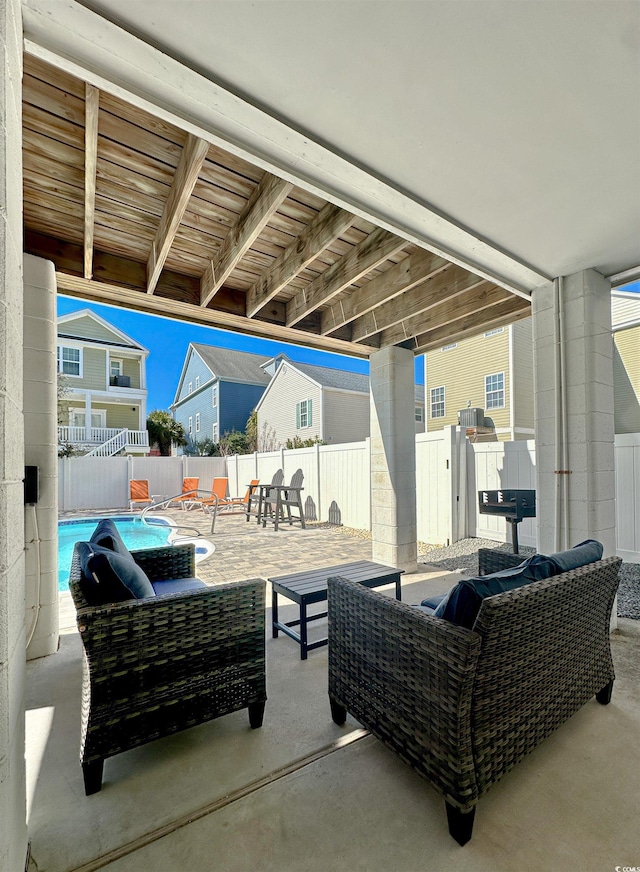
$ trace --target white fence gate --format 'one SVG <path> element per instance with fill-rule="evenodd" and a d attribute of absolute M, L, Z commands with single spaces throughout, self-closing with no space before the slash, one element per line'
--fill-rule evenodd
<path fill-rule="evenodd" d="M 535 489 L 535 443 L 531 441 L 518 441 L 505 443 L 468 443 L 467 486 L 467 528 L 470 536 L 506 542 L 511 540 L 509 526 L 503 517 L 480 514 L 478 510 L 478 490 L 519 489 Z M 518 526 L 518 537 L 520 544 L 536 548 L 536 518 L 523 520 Z"/>

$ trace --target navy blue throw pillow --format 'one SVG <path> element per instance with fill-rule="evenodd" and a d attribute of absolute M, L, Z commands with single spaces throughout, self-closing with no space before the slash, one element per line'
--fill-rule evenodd
<path fill-rule="evenodd" d="M 99 605 L 127 600 L 127 599 L 153 597 L 155 593 L 152 585 L 145 573 L 132 559 L 109 549 L 90 543 L 83 543 L 77 545 L 82 573 L 82 588 L 87 601 L 92 605 Z"/>
<path fill-rule="evenodd" d="M 553 561 L 558 567 L 558 572 L 565 572 L 597 561 L 602 559 L 603 549 L 603 545 L 596 540 L 589 539 L 574 546 L 570 549 L 550 555 L 549 559 Z"/>
<path fill-rule="evenodd" d="M 98 524 L 90 540 L 91 543 L 118 553 L 133 560 L 130 552 L 121 537 L 116 525 L 112 519 L 102 519 Z"/>
<path fill-rule="evenodd" d="M 516 567 L 503 570 L 490 575 L 461 580 L 450 593 L 444 607 L 437 608 L 435 614 L 457 625 L 472 629 L 483 599 L 530 583 L 548 578 L 558 573 L 558 565 L 547 556 L 535 554 Z"/>

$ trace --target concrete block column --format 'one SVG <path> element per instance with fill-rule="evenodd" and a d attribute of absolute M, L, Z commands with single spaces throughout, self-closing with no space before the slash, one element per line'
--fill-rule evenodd
<path fill-rule="evenodd" d="M 39 497 L 37 505 L 25 507 L 27 642 L 27 658 L 32 659 L 57 652 L 59 638 L 58 577 L 57 555 L 58 545 L 57 521 L 58 516 L 57 399 L 56 319 L 56 282 L 54 266 L 51 262 L 29 255 L 24 255 L 24 429 L 25 463 L 39 467 Z"/>
<path fill-rule="evenodd" d="M 371 485 L 372 555 L 374 560 L 403 569 L 407 572 L 416 572 L 417 563 L 414 392 L 414 357 L 411 351 L 396 346 L 375 352 L 370 359 L 371 421 Z"/>
<path fill-rule="evenodd" d="M 534 379 L 534 398 L 537 468 L 536 476 L 538 548 L 543 553 L 574 545 L 588 537 L 603 542 L 605 557 L 616 552 L 615 517 L 614 418 L 613 387 L 613 342 L 611 330 L 611 312 L 610 283 L 594 270 L 588 270 L 563 278 L 558 297 L 553 283 L 545 284 L 533 292 Z M 556 447 L 566 439 L 566 461 L 560 461 Z M 564 388 L 556 372 L 558 360 L 565 373 Z M 565 413 L 560 415 L 561 391 L 564 395 Z M 566 421 L 566 435 L 562 437 L 561 416 Z"/>
<path fill-rule="evenodd" d="M 21 131 L 22 20 L 20 0 L 4 0 L 0 5 L 0 205 L 0 623 L 0 868 L 5 872 L 24 872 L 27 851 L 25 749 L 25 579 L 23 485 L 24 466 L 22 405 L 23 401 L 22 360 L 23 325 L 22 286 L 22 166 Z"/>

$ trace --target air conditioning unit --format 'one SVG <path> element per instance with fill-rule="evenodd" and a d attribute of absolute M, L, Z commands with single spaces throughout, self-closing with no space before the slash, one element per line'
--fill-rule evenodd
<path fill-rule="evenodd" d="M 460 426 L 465 428 L 482 427 L 484 426 L 484 408 L 466 408 L 458 411 L 458 422 Z"/>
<path fill-rule="evenodd" d="M 112 377 L 112 385 L 120 387 L 125 387 L 130 388 L 130 376 L 118 375 Z"/>

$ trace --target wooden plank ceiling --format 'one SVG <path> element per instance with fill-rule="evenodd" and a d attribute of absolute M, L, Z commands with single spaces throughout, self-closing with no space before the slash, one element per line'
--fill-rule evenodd
<path fill-rule="evenodd" d="M 55 262 L 60 293 L 242 332 L 362 356 L 389 345 L 403 345 L 418 353 L 530 315 L 529 302 L 312 194 L 30 56 L 25 56 L 23 91 L 24 250 Z"/>

